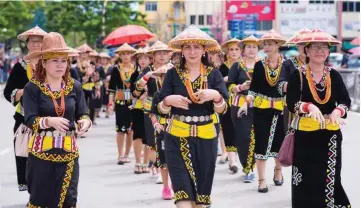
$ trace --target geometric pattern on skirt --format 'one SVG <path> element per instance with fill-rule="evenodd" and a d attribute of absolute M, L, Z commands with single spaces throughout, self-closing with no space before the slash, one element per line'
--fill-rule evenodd
<path fill-rule="evenodd" d="M 267 149 L 266 151 L 266 155 L 259 154 L 255 154 L 255 158 L 258 159 L 263 160 L 267 160 L 269 156 L 270 157 L 277 157 L 278 155 L 278 153 L 274 152 L 270 152 L 271 150 L 274 137 L 277 125 L 277 121 L 279 116 L 278 115 L 274 115 L 272 121 L 271 125 L 269 138 L 268 143 Z"/>

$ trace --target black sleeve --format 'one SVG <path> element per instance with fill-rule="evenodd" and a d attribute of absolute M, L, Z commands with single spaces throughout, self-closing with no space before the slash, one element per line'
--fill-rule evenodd
<path fill-rule="evenodd" d="M 88 115 L 88 108 L 85 99 L 84 91 L 82 89 L 81 83 L 75 80 L 74 81 L 74 89 L 77 97 L 76 102 L 75 121 L 77 121 L 83 116 Z"/>
<path fill-rule="evenodd" d="M 152 114 L 160 115 L 160 114 L 157 108 L 157 104 L 161 102 L 163 100 L 160 100 L 160 94 L 159 92 L 155 92 L 153 96 L 151 111 Z"/>
<path fill-rule="evenodd" d="M 119 76 L 119 71 L 115 69 L 116 70 L 112 70 L 111 76 L 110 78 L 108 90 L 114 92 L 117 90 L 117 82 L 119 78 L 120 74 Z"/>
<path fill-rule="evenodd" d="M 263 66 L 262 61 L 258 61 L 255 65 L 254 67 L 254 71 L 252 75 L 252 81 L 250 85 L 249 94 L 253 95 L 254 97 L 259 91 L 259 87 L 257 83 L 259 75 L 260 77 L 261 75 L 260 71 L 264 70 Z"/>
<path fill-rule="evenodd" d="M 290 79 L 288 83 L 287 90 L 288 93 L 286 97 L 286 101 L 289 111 L 293 113 L 298 113 L 299 108 L 301 103 L 300 99 L 301 95 L 301 89 L 300 74 L 298 70 L 291 72 L 291 74 Z"/>
<path fill-rule="evenodd" d="M 227 88 L 222 76 L 221 72 L 218 70 L 214 69 L 211 73 L 210 75 L 212 82 L 210 83 L 211 89 L 217 90 L 222 96 L 226 102 L 228 99 L 228 93 Z"/>
<path fill-rule="evenodd" d="M 104 68 L 103 67 L 99 67 L 98 66 L 97 71 L 99 74 L 100 79 L 102 80 L 106 79 L 106 74 L 105 76 Z"/>
<path fill-rule="evenodd" d="M 339 72 L 333 69 L 331 71 L 332 75 L 333 74 L 332 78 L 333 78 L 332 82 L 334 83 L 332 86 L 332 91 L 335 90 L 336 92 L 336 99 L 337 105 L 344 108 L 345 110 L 345 114 L 343 118 L 346 118 L 347 116 L 347 110 L 350 108 L 351 104 L 351 100 L 349 96 L 349 94 L 345 85 L 343 81 L 342 77 Z"/>
<path fill-rule="evenodd" d="M 38 107 L 40 103 L 38 102 L 40 101 L 39 96 L 41 92 L 39 88 L 34 84 L 34 83 L 30 82 L 25 86 L 23 96 L 23 102 L 24 106 L 26 106 L 24 109 L 24 124 L 29 128 L 33 130 L 34 132 L 38 130 L 40 117 L 39 116 L 39 109 Z"/>
<path fill-rule="evenodd" d="M 176 74 L 176 69 L 174 68 L 168 70 L 165 76 L 162 87 L 159 93 L 159 99 L 155 100 L 153 100 L 154 105 L 156 106 L 166 97 L 170 95 L 172 95 L 173 91 L 173 79 Z M 162 115 L 162 113 L 158 111 L 158 109 L 157 108 L 158 114 Z"/>
<path fill-rule="evenodd" d="M 25 87 L 23 86 L 27 83 L 23 83 L 22 78 L 23 80 L 23 76 L 26 76 L 26 72 L 25 70 L 19 62 L 15 64 L 11 72 L 5 87 L 4 90 L 4 96 L 8 102 L 9 102 L 15 106 L 16 106 L 18 102 L 15 101 L 15 97 L 17 90 L 22 89 Z"/>
<path fill-rule="evenodd" d="M 239 76 L 239 69 L 240 71 L 239 66 L 240 68 L 239 63 L 240 62 L 235 62 L 237 63 L 234 63 L 229 71 L 228 78 L 228 83 L 232 85 L 233 84 L 238 84 L 237 81 L 237 80 Z"/>
<path fill-rule="evenodd" d="M 221 64 L 219 68 L 219 70 L 221 73 L 222 77 L 224 77 L 228 76 L 228 68 L 225 64 Z"/>
<path fill-rule="evenodd" d="M 71 73 L 71 77 L 76 80 L 79 81 L 81 81 L 80 75 L 78 73 L 76 68 L 71 68 L 70 73 Z"/>
<path fill-rule="evenodd" d="M 139 72 L 137 71 L 133 73 L 130 78 L 130 84 L 131 82 L 130 89 L 132 94 L 135 98 L 139 98 L 141 96 L 141 92 L 137 91 L 136 88 L 136 83 L 138 79 L 139 75 Z"/>

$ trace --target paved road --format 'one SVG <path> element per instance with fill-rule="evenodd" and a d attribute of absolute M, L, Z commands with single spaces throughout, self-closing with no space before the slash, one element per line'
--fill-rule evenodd
<path fill-rule="evenodd" d="M 113 125 L 115 118 L 105 119 L 98 119 L 98 125 L 91 129 L 87 138 L 79 140 L 79 144 L 81 153 L 80 162 L 79 207 L 84 208 L 143 208 L 150 207 L 165 208 L 174 207 L 173 201 L 164 201 L 160 199 L 162 185 L 155 184 L 155 179 L 146 174 L 138 175 L 133 174 L 134 162 L 124 166 L 116 166 L 116 150 L 115 135 Z M 230 174 L 226 165 L 217 165 L 212 198 L 214 208 L 234 207 L 247 208 L 290 208 L 291 187 L 290 183 L 291 175 L 290 168 L 284 169 L 285 185 L 279 188 L 271 184 L 273 175 L 273 161 L 269 160 L 267 169 L 270 192 L 266 194 L 259 194 L 256 190 L 258 184 L 243 184 L 241 174 L 234 175 Z M 12 132 L 13 122 L 12 115 L 14 110 L 11 105 L 7 103 L 1 95 L 0 100 L 0 125 L 1 129 L 0 146 L 0 177 L 1 181 L 0 194 L 0 208 L 24 208 L 28 197 L 27 193 L 17 191 L 15 165 L 12 147 Z M 360 193 L 360 160 L 359 156 L 360 138 L 360 115 L 355 113 L 349 113 L 348 126 L 344 127 L 343 160 L 343 184 L 350 199 L 353 207 L 360 207 L 359 197 Z"/>

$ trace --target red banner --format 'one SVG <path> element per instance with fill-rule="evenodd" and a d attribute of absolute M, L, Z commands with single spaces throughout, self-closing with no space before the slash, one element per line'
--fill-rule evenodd
<path fill-rule="evenodd" d="M 261 1 L 263 0 L 258 1 L 252 0 L 254 1 L 248 0 L 244 1 L 240 0 L 227 0 L 226 3 L 226 12 L 227 20 L 241 20 L 251 18 L 253 18 L 257 20 L 274 20 L 275 18 L 275 1 Z"/>

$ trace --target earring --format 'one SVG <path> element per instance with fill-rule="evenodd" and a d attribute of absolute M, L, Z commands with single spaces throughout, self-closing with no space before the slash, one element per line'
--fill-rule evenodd
<path fill-rule="evenodd" d="M 182 53 L 182 58 L 184 58 L 184 55 Z"/>
<path fill-rule="evenodd" d="M 203 57 L 205 57 L 205 54 L 203 54 Z"/>

